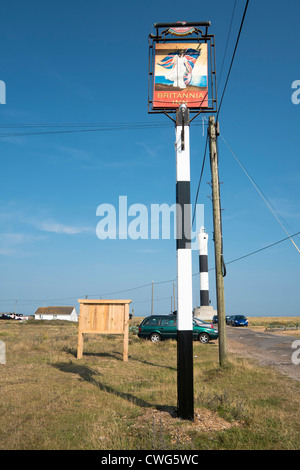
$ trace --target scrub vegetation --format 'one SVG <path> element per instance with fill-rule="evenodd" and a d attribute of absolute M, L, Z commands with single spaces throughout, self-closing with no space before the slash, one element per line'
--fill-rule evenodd
<path fill-rule="evenodd" d="M 32 321 L 22 323 L 15 321 L 2 321 L 0 325 L 0 339 L 6 344 L 6 365 L 0 365 L 0 450 L 15 450 L 125 450 L 143 450 L 283 449 L 290 450 L 299 448 L 299 434 L 300 384 L 272 369 L 260 366 L 254 362 L 229 353 L 230 362 L 226 368 L 220 370 L 218 362 L 218 341 L 213 341 L 207 344 L 194 343 L 194 374 L 195 422 L 185 422 L 176 418 L 177 386 L 177 347 L 175 339 L 155 344 L 137 337 L 135 327 L 131 328 L 129 339 L 129 361 L 125 364 L 122 359 L 123 347 L 123 338 L 119 336 L 90 335 L 85 338 L 83 359 L 76 360 L 78 325 L 73 323 Z"/>

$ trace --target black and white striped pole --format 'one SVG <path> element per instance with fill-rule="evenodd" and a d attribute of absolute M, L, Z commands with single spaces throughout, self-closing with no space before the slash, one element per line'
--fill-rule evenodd
<path fill-rule="evenodd" d="M 190 194 L 190 153 L 189 130 L 189 111 L 186 105 L 184 104 L 178 108 L 176 115 L 176 200 L 177 208 L 176 215 L 177 269 L 177 386 L 178 416 L 182 419 L 194 420 L 194 414 L 193 365 L 193 320 L 192 311 L 193 307 L 192 302 L 192 264 L 191 241 L 191 217 Z"/>
<path fill-rule="evenodd" d="M 205 306 L 209 306 L 209 287 L 208 264 L 208 235 L 205 231 L 205 229 L 202 225 L 198 234 L 199 248 L 199 259 L 200 281 L 200 305 L 201 307 Z"/>

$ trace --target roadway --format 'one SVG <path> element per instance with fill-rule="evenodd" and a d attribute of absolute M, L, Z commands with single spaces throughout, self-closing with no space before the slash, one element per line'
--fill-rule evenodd
<path fill-rule="evenodd" d="M 294 379 L 300 381 L 300 364 L 296 363 L 300 361 L 300 337 L 287 336 L 276 333 L 272 333 L 257 331 L 248 327 L 238 327 L 226 326 L 228 351 L 233 352 L 251 357 L 257 360 L 263 365 L 271 366 Z M 296 341 L 299 343 L 293 343 Z M 294 344 L 294 348 L 291 346 Z"/>

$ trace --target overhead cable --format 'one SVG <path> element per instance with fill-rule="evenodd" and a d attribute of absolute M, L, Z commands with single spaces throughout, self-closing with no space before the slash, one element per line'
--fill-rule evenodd
<path fill-rule="evenodd" d="M 237 0 L 235 0 L 231 17 L 231 19 L 228 33 L 227 38 L 223 59 L 220 72 L 219 74 L 218 81 L 217 91 L 218 91 L 220 83 L 224 65 L 226 55 L 229 41 L 231 31 L 232 27 L 233 19 L 236 6 Z"/>
<path fill-rule="evenodd" d="M 294 234 L 282 239 L 265 246 L 261 248 L 246 254 L 227 262 L 226 264 L 230 264 L 253 255 L 260 252 L 279 244 L 291 238 L 298 236 L 300 234 L 300 230 Z M 18 303 L 29 302 L 55 302 L 65 300 L 72 300 L 77 299 L 81 296 L 77 296 L 75 297 L 71 297 L 60 299 L 37 299 L 33 300 L 33 299 L 29 300 L 23 299 L 18 298 Z M 152 286 L 152 282 L 139 286 L 138 286 L 124 290 L 118 291 L 111 293 L 101 294 L 100 297 L 107 295 L 117 294 L 134 290 L 140 289 L 145 287 Z M 153 282 L 153 285 L 159 285 L 161 284 L 175 282 L 177 279 L 171 279 L 169 280 L 160 281 L 156 282 Z M 0 299 L 0 302 L 15 302 L 16 299 Z M 96 295 L 88 294 L 80 297 L 91 297 Z M 199 272 L 193 274 L 193 277 L 199 275 Z M 162 300 L 168 298 L 157 299 L 155 300 Z M 208 270 L 212 270 L 215 268 L 211 268 Z"/>
<path fill-rule="evenodd" d="M 275 212 L 275 211 L 271 206 L 271 204 L 267 201 L 265 196 L 262 193 L 253 179 L 245 168 L 244 166 L 236 155 L 231 148 L 224 138 L 222 134 L 220 134 L 222 138 L 222 139 L 232 154 L 251 182 L 261 197 L 278 222 L 288 236 L 288 237 L 291 241 L 299 253 L 300 253 L 300 251 L 298 247 L 291 237 L 281 221 L 280 221 L 279 217 Z"/>
<path fill-rule="evenodd" d="M 238 35 L 235 46 L 230 65 L 226 80 L 221 98 L 217 113 L 216 121 L 218 121 L 218 117 L 220 112 L 223 101 L 223 100 L 227 86 L 231 71 L 235 56 L 241 34 L 244 23 L 249 2 L 249 0 L 247 0 L 244 11 L 240 26 Z"/>

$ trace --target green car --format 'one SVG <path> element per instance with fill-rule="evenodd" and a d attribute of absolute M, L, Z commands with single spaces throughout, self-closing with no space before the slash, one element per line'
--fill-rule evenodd
<path fill-rule="evenodd" d="M 138 337 L 149 339 L 153 342 L 157 342 L 163 339 L 177 339 L 177 317 L 173 314 L 168 315 L 153 315 L 144 319 L 139 326 Z M 210 340 L 218 338 L 218 331 L 213 328 L 213 325 L 206 323 L 194 318 L 193 321 L 193 338 L 200 341 L 202 343 L 208 343 Z"/>

